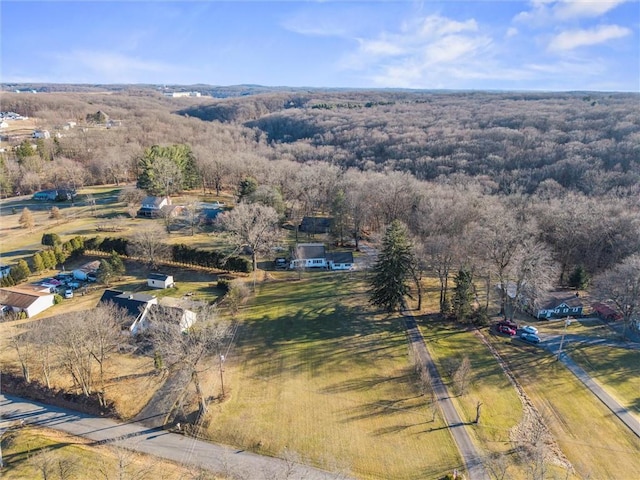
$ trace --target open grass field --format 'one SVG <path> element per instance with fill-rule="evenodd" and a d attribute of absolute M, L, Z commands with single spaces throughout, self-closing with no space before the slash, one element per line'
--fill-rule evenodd
<path fill-rule="evenodd" d="M 518 474 L 518 459 L 508 454 L 512 449 L 510 430 L 520 422 L 523 412 L 522 404 L 514 388 L 490 352 L 471 331 L 465 331 L 452 323 L 432 320 L 428 318 L 417 319 L 429 350 L 445 383 L 455 398 L 462 421 L 471 422 L 475 420 L 477 403 L 482 403 L 480 423 L 468 429 L 475 437 L 476 443 L 485 454 L 505 454 L 509 464 L 510 478 L 521 478 Z M 468 390 L 464 395 L 460 395 L 452 379 L 453 373 L 464 357 L 468 357 L 471 364 L 471 371 Z"/>
<path fill-rule="evenodd" d="M 172 480 L 195 478 L 203 480 L 221 480 L 221 477 L 191 469 L 159 458 L 131 452 L 110 446 L 96 446 L 81 438 L 42 428 L 26 427 L 5 432 L 3 436 L 2 452 L 5 465 L 1 475 L 2 480 L 18 480 L 42 478 L 70 478 L 85 479 L 112 478 Z M 61 477 L 62 472 L 67 476 Z"/>
<path fill-rule="evenodd" d="M 564 454 L 569 459 L 579 478 L 607 479 L 612 478 L 631 479 L 640 477 L 640 440 L 618 420 L 611 413 L 574 375 L 555 359 L 554 355 L 506 338 L 488 335 L 495 347 L 506 361 L 531 400 L 544 418 Z"/>
<path fill-rule="evenodd" d="M 460 466 L 460 460 L 450 435 L 438 415 L 432 422 L 432 413 L 425 399 L 417 390 L 413 366 L 402 324 L 398 317 L 373 313 L 367 306 L 362 274 L 307 272 L 302 280 L 273 280 L 259 283 L 257 297 L 241 312 L 242 324 L 235 348 L 230 354 L 225 368 L 229 397 L 224 403 L 212 406 L 207 434 L 213 440 L 272 455 L 283 455 L 285 450 L 324 468 L 348 471 L 359 478 L 411 479 L 438 478 Z"/>
<path fill-rule="evenodd" d="M 581 345 L 569 350 L 570 357 L 584 369 L 601 385 L 624 406 L 640 420 L 640 351 L 593 345 Z"/>

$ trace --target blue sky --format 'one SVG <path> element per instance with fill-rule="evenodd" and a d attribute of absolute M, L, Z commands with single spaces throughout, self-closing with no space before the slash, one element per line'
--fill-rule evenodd
<path fill-rule="evenodd" d="M 450 89 L 640 91 L 640 0 L 587 1 L 583 0 L 363 1 L 126 1 L 36 2 L 4 0 L 0 4 L 1 26 L 1 78 L 3 82 L 205 84 L 220 85 L 253 84 L 272 86 Z"/>

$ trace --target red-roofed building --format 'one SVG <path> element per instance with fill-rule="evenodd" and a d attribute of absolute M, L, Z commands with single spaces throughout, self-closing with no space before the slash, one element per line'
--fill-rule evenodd
<path fill-rule="evenodd" d="M 608 305 L 603 303 L 596 303 L 592 305 L 593 311 L 597 314 L 600 319 L 607 321 L 618 321 L 622 319 L 623 315 L 618 312 L 614 309 Z"/>

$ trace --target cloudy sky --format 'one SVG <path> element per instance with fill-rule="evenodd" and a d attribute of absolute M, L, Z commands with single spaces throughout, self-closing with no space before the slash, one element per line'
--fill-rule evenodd
<path fill-rule="evenodd" d="M 640 0 L 512 0 L 432 1 L 386 0 L 316 1 L 293 0 L 269 1 L 116 1 L 85 0 L 81 2 L 4 0 L 0 2 L 1 28 L 1 78 L 3 82 L 205 84 L 220 85 L 253 84 L 280 86 L 444 89 L 640 91 Z"/>

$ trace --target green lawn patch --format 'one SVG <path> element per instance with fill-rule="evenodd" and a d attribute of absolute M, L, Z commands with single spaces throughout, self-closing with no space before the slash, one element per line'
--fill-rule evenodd
<path fill-rule="evenodd" d="M 583 368 L 601 385 L 624 406 L 628 408 L 640 420 L 640 351 L 593 345 L 582 345 L 571 350 L 570 356 Z"/>

